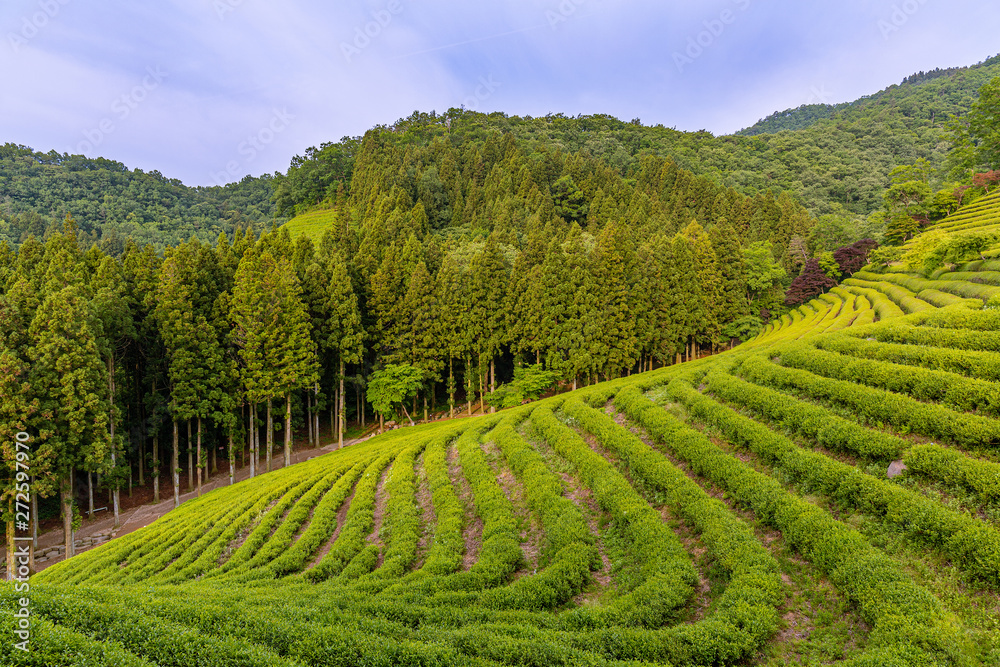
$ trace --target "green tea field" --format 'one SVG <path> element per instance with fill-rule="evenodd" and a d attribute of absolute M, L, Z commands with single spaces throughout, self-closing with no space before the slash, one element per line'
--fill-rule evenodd
<path fill-rule="evenodd" d="M 1000 665 L 1000 340 L 1000 196 L 990 195 L 921 234 L 886 264 L 874 264 L 768 328 L 756 339 L 722 354 L 592 386 L 490 415 L 407 427 L 187 502 L 149 526 L 47 569 L 32 578 L 33 651 L 14 656 L 13 623 L 4 622 L 3 662 L 38 665 L 341 665 L 345 666 L 434 665 Z M 5 611 L 20 594 L 4 583 Z"/>

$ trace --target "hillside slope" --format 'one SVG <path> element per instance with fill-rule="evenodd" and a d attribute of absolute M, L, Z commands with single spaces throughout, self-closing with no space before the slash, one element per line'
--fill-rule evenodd
<path fill-rule="evenodd" d="M 198 665 L 714 665 L 718 664 L 993 665 L 1000 663 L 1000 325 L 995 268 L 988 260 L 960 261 L 993 247 L 1000 197 L 981 200 L 915 240 L 891 267 L 872 267 L 732 352 L 597 385 L 492 415 L 409 427 L 193 500 L 152 525 L 51 568 L 36 577 L 32 593 L 35 664 Z M 12 659 L 12 618 L 6 619 L 2 657 Z M 3 585 L 4 615 L 9 617 L 18 593 Z M 885 474 L 893 461 L 907 470 L 891 480 Z"/>

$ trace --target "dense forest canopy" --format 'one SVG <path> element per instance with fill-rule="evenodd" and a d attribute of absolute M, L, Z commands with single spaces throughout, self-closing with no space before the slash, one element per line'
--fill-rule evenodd
<path fill-rule="evenodd" d="M 971 176 L 963 164 L 945 164 L 952 137 L 948 120 L 966 115 L 981 87 L 1000 73 L 998 57 L 973 66 L 916 73 L 882 91 L 850 103 L 833 105 L 813 104 L 776 113 L 735 135 L 717 137 L 708 132 L 687 132 L 599 115 L 569 117 L 559 114 L 538 118 L 476 113 L 454 108 L 443 114 L 420 113 L 375 130 L 390 130 L 400 141 L 415 147 L 428 147 L 436 137 L 447 136 L 450 142 L 483 141 L 490 132 L 510 133 L 526 155 L 579 155 L 596 160 L 626 180 L 632 179 L 648 155 L 668 158 L 681 168 L 750 197 L 783 190 L 815 216 L 834 214 L 851 218 L 865 217 L 882 207 L 892 168 L 925 159 L 936 172 L 930 187 L 938 188 Z M 16 245 L 32 234 L 38 236 L 59 228 L 66 213 L 74 215 L 85 242 L 103 241 L 109 251 L 120 253 L 126 237 L 161 248 L 194 237 L 211 242 L 222 230 L 231 236 L 236 227 L 260 229 L 325 201 L 334 203 L 339 185 L 349 192 L 362 137 L 346 137 L 308 149 L 292 160 L 287 174 L 266 175 L 221 187 L 188 187 L 155 171 L 144 173 L 108 159 L 36 151 L 16 144 L 0 146 L 0 238 Z M 436 187 L 434 174 L 426 176 L 426 188 Z"/>
<path fill-rule="evenodd" d="M 274 221 L 271 176 L 246 177 L 239 182 L 221 187 L 188 187 L 176 179 L 168 179 L 157 171 L 130 170 L 122 163 L 111 160 L 50 152 L 41 154 L 27 147 L 8 143 L 0 147 L 0 239 L 17 245 L 31 235 L 38 237 L 59 229 L 66 214 L 72 215 L 77 222 L 83 243 L 100 242 L 109 253 L 120 255 L 128 238 L 142 244 L 151 243 L 159 249 L 193 237 L 212 242 L 223 230 L 231 235 L 237 226 L 263 229 Z"/>

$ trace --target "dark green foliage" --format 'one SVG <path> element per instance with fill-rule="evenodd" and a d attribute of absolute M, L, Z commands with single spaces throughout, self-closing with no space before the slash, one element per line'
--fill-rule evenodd
<path fill-rule="evenodd" d="M 275 211 L 271 202 L 273 178 L 267 175 L 257 178 L 247 177 L 238 183 L 209 187 L 188 187 L 176 179 L 168 179 L 157 171 L 130 170 L 121 163 L 103 158 L 88 158 L 81 155 L 36 152 L 27 147 L 8 143 L 0 147 L 0 196 L 7 196 L 7 210 L 0 217 L 0 239 L 22 244 L 30 234 L 40 238 L 49 230 L 58 229 L 66 214 L 71 214 L 79 221 L 82 241 L 87 245 L 99 242 L 108 254 L 119 256 L 129 238 L 140 245 L 151 243 L 160 248 L 182 242 L 193 236 L 204 242 L 214 242 L 220 231 L 231 234 L 238 228 L 252 227 L 261 230 L 271 223 Z"/>
<path fill-rule="evenodd" d="M 389 364 L 384 369 L 374 372 L 369 380 L 366 395 L 367 399 L 380 414 L 385 415 L 392 414 L 398 405 L 406 412 L 405 402 L 419 390 L 424 380 L 424 371 L 409 365 Z"/>
<path fill-rule="evenodd" d="M 513 381 L 502 385 L 497 388 L 493 395 L 487 398 L 488 403 L 498 408 L 516 407 L 526 400 L 534 400 L 553 386 L 559 377 L 558 373 L 550 370 L 545 370 L 540 364 L 515 367 Z"/>

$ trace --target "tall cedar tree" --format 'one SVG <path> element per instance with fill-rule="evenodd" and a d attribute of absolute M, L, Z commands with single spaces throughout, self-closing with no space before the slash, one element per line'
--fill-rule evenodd
<path fill-rule="evenodd" d="M 456 385 L 454 363 L 456 359 L 463 359 L 469 351 L 465 333 L 467 326 L 465 307 L 467 283 L 466 274 L 459 265 L 454 255 L 448 254 L 444 259 L 436 279 L 436 290 L 438 309 L 438 317 L 433 331 L 440 337 L 445 358 L 447 356 L 449 372 L 447 383 L 450 417 L 454 417 Z M 471 409 L 471 398 L 468 403 Z M 466 375 L 470 374 L 466 368 Z"/>
<path fill-rule="evenodd" d="M 684 353 L 689 357 L 692 353 L 694 336 L 704 327 L 705 306 L 694 253 L 691 243 L 685 235 L 677 234 L 671 244 L 673 264 L 672 270 L 668 271 L 668 292 L 671 298 L 669 311 L 670 335 L 678 361 Z"/>
<path fill-rule="evenodd" d="M 107 372 L 99 350 L 100 323 L 82 288 L 71 285 L 49 295 L 39 308 L 29 328 L 31 369 L 29 380 L 38 399 L 38 411 L 31 420 L 46 457 L 51 457 L 51 471 L 60 480 L 66 557 L 74 555 L 72 532 L 73 514 L 73 474 L 77 470 L 95 471 L 109 453 L 111 445 L 108 428 L 111 417 L 111 405 L 107 399 Z"/>
<path fill-rule="evenodd" d="M 329 277 L 327 310 L 329 315 L 326 325 L 326 345 L 336 357 L 338 366 L 337 381 L 339 385 L 337 407 L 337 430 L 338 448 L 343 446 L 345 411 L 344 386 L 346 364 L 360 364 L 364 349 L 364 334 L 358 302 L 348 270 L 347 266 L 340 253 L 334 252 L 327 257 L 327 273 Z"/>
<path fill-rule="evenodd" d="M 30 323 L 38 304 L 30 284 L 20 277 L 0 298 L 0 456 L 2 463 L 0 470 L 0 506 L 7 529 L 6 533 L 7 579 L 15 578 L 15 503 L 19 484 L 25 484 L 18 481 L 18 449 L 15 445 L 17 434 L 27 432 L 29 421 L 37 410 L 39 402 L 33 393 L 29 378 L 30 361 L 29 354 L 30 339 L 28 333 Z M 54 488 L 49 462 L 39 455 L 37 442 L 29 440 L 26 444 L 32 453 L 31 472 L 34 478 L 31 485 L 32 492 L 48 496 Z"/>
<path fill-rule="evenodd" d="M 400 355 L 402 360 L 417 368 L 423 373 L 424 389 L 423 393 L 424 407 L 424 418 L 427 419 L 427 392 L 440 379 L 441 363 L 444 353 L 441 341 L 436 332 L 435 322 L 439 316 L 434 281 L 424 262 L 420 260 L 411 275 L 405 300 L 408 326 L 404 334 L 405 355 Z"/>
<path fill-rule="evenodd" d="M 508 271 L 499 245 L 494 237 L 490 235 L 485 244 L 473 258 L 470 268 L 471 272 L 467 306 L 469 318 L 469 327 L 473 343 L 473 348 L 478 358 L 480 368 L 489 372 L 489 381 L 481 383 L 481 393 L 488 384 L 491 390 L 495 387 L 495 358 L 499 354 L 504 334 L 503 328 L 505 319 L 503 309 L 506 291 Z"/>
<path fill-rule="evenodd" d="M 268 368 L 273 377 L 273 393 L 269 397 L 285 397 L 284 447 L 284 466 L 291 465 L 292 434 L 292 393 L 314 384 L 317 375 L 316 352 L 311 335 L 311 323 L 302 298 L 300 283 L 291 263 L 282 257 L 278 262 L 273 291 L 264 298 L 270 298 L 277 308 L 277 326 L 265 332 Z"/>
<path fill-rule="evenodd" d="M 196 287 L 188 282 L 187 264 L 193 261 L 193 257 L 186 247 L 182 246 L 168 254 L 161 268 L 155 313 L 168 356 L 168 374 L 171 398 L 169 407 L 172 420 L 172 446 L 171 467 L 174 501 L 176 507 L 180 501 L 179 424 L 196 416 L 200 382 L 205 374 L 199 363 L 198 341 L 194 336 L 194 326 L 197 321 L 194 293 Z"/>
<path fill-rule="evenodd" d="M 600 321 L 599 333 L 601 341 L 597 367 L 608 378 L 618 377 L 633 366 L 639 358 L 636 331 L 636 316 L 640 307 L 635 289 L 638 279 L 634 242 L 628 228 L 616 220 L 605 227 L 598 239 L 595 251 L 594 270 L 596 279 L 595 283 Z"/>
<path fill-rule="evenodd" d="M 716 254 L 710 237 L 699 223 L 693 221 L 684 229 L 683 233 L 690 243 L 693 254 L 703 302 L 703 323 L 696 331 L 696 342 L 709 342 L 714 348 L 721 339 L 721 328 L 725 314 L 723 296 L 723 276 L 719 270 Z"/>
<path fill-rule="evenodd" d="M 129 346 L 136 339 L 136 331 L 121 266 L 117 261 L 109 257 L 102 258 L 91 284 L 94 295 L 94 310 L 101 324 L 100 348 L 107 365 L 108 381 L 107 393 L 109 402 L 113 407 L 108 425 L 111 444 L 110 457 L 111 471 L 106 480 L 112 488 L 114 527 L 120 527 L 120 489 L 128 475 L 126 470 L 118 466 L 118 453 L 123 450 L 121 434 L 116 439 L 115 426 L 122 419 L 117 408 L 118 388 L 118 367 Z"/>

